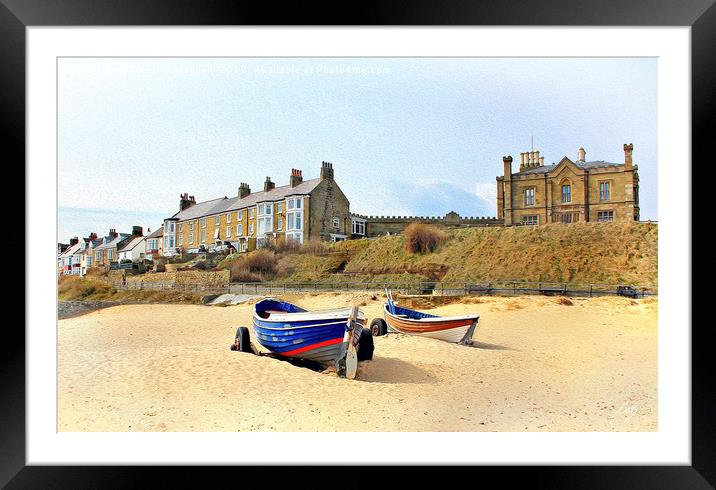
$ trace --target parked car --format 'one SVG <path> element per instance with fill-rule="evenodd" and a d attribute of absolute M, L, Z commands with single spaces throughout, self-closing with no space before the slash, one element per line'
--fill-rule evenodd
<path fill-rule="evenodd" d="M 630 297 L 633 298 L 637 298 L 638 296 L 638 291 L 633 286 L 623 285 L 619 285 L 621 286 L 617 286 L 616 294 L 620 296 Z"/>
<path fill-rule="evenodd" d="M 234 249 L 230 242 L 226 241 L 214 247 L 214 252 L 220 253 L 230 251 L 228 250 Z"/>
<path fill-rule="evenodd" d="M 187 254 L 198 254 L 200 253 L 200 249 L 198 248 L 191 248 L 187 250 Z"/>

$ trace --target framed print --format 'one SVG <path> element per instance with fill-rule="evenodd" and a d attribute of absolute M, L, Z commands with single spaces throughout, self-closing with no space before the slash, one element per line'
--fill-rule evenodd
<path fill-rule="evenodd" d="M 708 397 L 712 367 L 702 326 L 691 329 L 691 160 L 704 151 L 707 128 L 713 121 L 715 8 L 710 2 L 584 6 L 579 13 L 561 4 L 418 6 L 405 12 L 381 6 L 344 20 L 308 10 L 267 12 L 255 6 L 156 2 L 140 10 L 79 1 L 63 7 L 3 0 L 3 118 L 14 163 L 24 161 L 27 180 L 25 258 L 27 287 L 25 332 L 4 345 L 2 484 L 15 489 L 61 481 L 63 486 L 140 484 L 142 477 L 121 466 L 234 466 L 261 479 L 256 465 L 330 465 L 337 479 L 350 465 L 446 466 L 522 466 L 523 475 L 554 485 L 710 488 L 714 481 L 713 404 Z M 156 468 L 160 479 L 175 472 Z"/>

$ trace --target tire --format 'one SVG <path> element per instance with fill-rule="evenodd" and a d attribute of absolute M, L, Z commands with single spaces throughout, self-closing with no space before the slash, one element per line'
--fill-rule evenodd
<path fill-rule="evenodd" d="M 360 335 L 358 342 L 357 359 L 359 361 L 372 360 L 373 356 L 374 349 L 373 336 L 370 330 L 363 328 Z"/>
<path fill-rule="evenodd" d="M 387 326 L 384 320 L 380 318 L 376 318 L 371 322 L 370 329 L 372 336 L 384 336 L 387 332 Z"/>
<path fill-rule="evenodd" d="M 231 350 L 242 352 L 253 352 L 250 343 L 250 337 L 248 328 L 241 326 L 237 330 L 234 344 L 231 346 Z"/>

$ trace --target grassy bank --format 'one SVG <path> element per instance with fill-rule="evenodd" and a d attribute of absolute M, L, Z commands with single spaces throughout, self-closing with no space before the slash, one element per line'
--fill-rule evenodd
<path fill-rule="evenodd" d="M 105 283 L 87 278 L 82 278 L 74 276 L 67 276 L 60 279 L 58 286 L 58 300 L 63 301 L 109 301 L 125 303 L 198 303 L 203 293 L 179 291 L 145 290 L 119 290 Z"/>
<path fill-rule="evenodd" d="M 394 282 L 415 283 L 426 280 L 436 280 L 460 282 L 520 281 L 607 284 L 626 283 L 653 287 L 657 283 L 658 225 L 634 223 L 582 223 L 566 226 L 557 224 L 537 227 L 479 228 L 447 230 L 433 251 L 422 253 L 411 252 L 411 243 L 402 235 L 348 241 L 335 244 L 311 245 L 298 250 L 252 252 L 263 255 L 260 261 L 252 259 L 252 254 L 223 263 L 223 267 L 232 268 L 232 276 L 275 282 L 351 281 L 360 282 Z M 261 262 L 261 270 L 251 268 L 253 262 Z"/>
<path fill-rule="evenodd" d="M 350 260 L 344 270 L 349 273 L 372 274 L 407 272 L 445 281 L 503 281 L 512 280 L 553 282 L 657 284 L 658 229 L 656 225 L 641 224 L 585 223 L 568 225 L 550 225 L 538 227 L 478 228 L 449 231 L 447 240 L 433 253 L 417 254 L 406 252 L 403 236 L 392 236 L 370 241 L 370 245 Z"/>
<path fill-rule="evenodd" d="M 424 225 L 415 236 L 398 235 L 333 243 L 309 242 L 301 246 L 275 246 L 244 254 L 203 258 L 193 268 L 207 271 L 228 270 L 232 282 L 272 282 L 276 283 L 317 282 L 343 282 L 416 284 L 427 280 L 482 283 L 508 281 L 545 282 L 561 282 L 587 284 L 629 284 L 648 287 L 657 285 L 658 227 L 654 224 L 628 223 L 580 223 L 568 225 L 555 224 L 537 227 L 479 228 L 439 230 Z M 72 277 L 60 283 L 60 298 L 68 299 L 182 302 L 193 302 L 196 297 L 193 293 L 148 290 L 118 291 L 103 283 L 74 282 Z"/>

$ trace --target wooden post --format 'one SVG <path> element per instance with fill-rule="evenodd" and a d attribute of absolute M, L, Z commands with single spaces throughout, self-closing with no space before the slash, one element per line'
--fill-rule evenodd
<path fill-rule="evenodd" d="M 592 290 L 593 286 L 591 283 L 589 286 L 589 295 L 591 299 L 592 296 Z"/>

